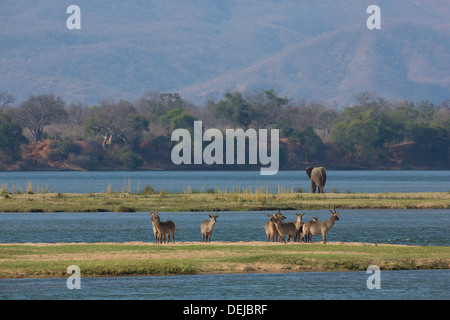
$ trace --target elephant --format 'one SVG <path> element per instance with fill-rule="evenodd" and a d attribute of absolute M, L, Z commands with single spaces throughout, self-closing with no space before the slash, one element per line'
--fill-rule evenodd
<path fill-rule="evenodd" d="M 312 193 L 316 193 L 316 185 L 318 188 L 318 193 L 324 193 L 323 189 L 325 185 L 326 181 L 326 171 L 324 167 L 306 167 L 306 172 L 308 176 L 311 180 L 311 187 Z"/>

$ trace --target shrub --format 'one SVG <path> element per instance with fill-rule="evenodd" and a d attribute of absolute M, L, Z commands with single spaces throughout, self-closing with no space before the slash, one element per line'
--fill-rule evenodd
<path fill-rule="evenodd" d="M 155 194 L 155 190 L 150 186 L 149 185 L 145 185 L 142 191 L 142 194 Z"/>
<path fill-rule="evenodd" d="M 140 155 L 129 150 L 127 150 L 123 148 L 119 148 L 117 151 L 117 157 L 120 162 L 124 165 L 131 169 L 134 169 L 139 167 L 143 164 L 143 160 L 141 156 Z"/>

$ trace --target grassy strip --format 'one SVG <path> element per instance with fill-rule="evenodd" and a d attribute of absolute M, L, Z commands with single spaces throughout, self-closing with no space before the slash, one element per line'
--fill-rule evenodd
<path fill-rule="evenodd" d="M 322 209 L 327 208 L 330 203 L 341 209 L 383 209 L 450 208 L 450 192 L 418 193 L 332 193 L 320 194 L 285 192 L 271 193 L 256 190 L 248 192 L 183 193 L 161 193 L 147 195 L 126 193 L 65 194 L 57 193 L 25 193 L 9 194 L 5 193 L 0 195 L 0 211 L 5 212 L 132 212 L 145 212 L 151 210 L 158 210 L 164 212 L 207 211 L 211 210 L 230 211 L 281 210 Z"/>
<path fill-rule="evenodd" d="M 206 245 L 199 243 L 183 243 L 164 245 L 156 245 L 152 243 L 116 244 L 0 244 L 0 278 L 47 277 L 67 277 L 66 269 L 70 265 L 80 266 L 82 276 L 166 275 L 180 275 L 204 273 L 282 272 L 323 271 L 365 271 L 369 265 L 377 265 L 383 270 L 442 269 L 450 269 L 450 247 L 395 246 L 389 245 L 357 244 L 284 244 L 259 242 L 249 243 L 212 243 Z"/>

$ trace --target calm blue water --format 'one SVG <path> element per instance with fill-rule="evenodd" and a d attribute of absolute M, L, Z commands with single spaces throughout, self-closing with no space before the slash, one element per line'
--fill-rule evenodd
<path fill-rule="evenodd" d="M 153 242 L 154 238 L 149 213 L 145 212 L 124 213 L 101 212 L 97 213 L 0 213 L 0 243 L 14 243 L 37 242 L 51 243 L 64 242 L 125 242 L 132 241 Z M 338 210 L 340 218 L 327 235 L 327 241 L 361 242 L 421 245 L 446 246 L 450 244 L 450 209 L 410 209 L 406 210 Z M 212 241 L 267 241 L 264 227 L 268 212 L 253 212 L 220 212 L 212 237 Z M 200 223 L 209 217 L 207 212 L 175 212 L 167 213 L 161 212 L 161 221 L 172 220 L 179 230 L 175 232 L 175 241 L 201 241 Z M 305 212 L 304 221 L 309 221 L 311 215 L 318 216 L 320 221 L 328 219 L 330 215 L 328 210 L 307 210 L 303 211 L 283 211 L 287 221 L 295 221 L 295 212 Z M 321 241 L 321 235 L 313 236 L 313 242 Z"/>
<path fill-rule="evenodd" d="M 185 190 L 189 187 L 196 190 L 220 188 L 230 190 L 238 188 L 267 188 L 272 192 L 277 191 L 278 187 L 288 189 L 303 188 L 305 192 L 310 192 L 310 181 L 304 170 L 299 171 L 281 171 L 272 176 L 261 176 L 259 171 L 180 171 L 96 172 L 0 172 L 0 184 L 7 184 L 8 188 L 20 185 L 24 191 L 26 183 L 30 181 L 34 187 L 48 187 L 48 191 L 76 193 L 82 193 L 105 192 L 109 183 L 114 191 L 127 189 L 129 185 L 132 193 L 142 189 L 144 185 L 150 185 L 156 190 L 160 189 L 166 191 L 176 192 Z M 425 170 L 415 171 L 358 170 L 344 171 L 338 171 L 328 170 L 325 192 L 330 192 L 334 189 L 343 192 L 439 192 L 450 191 L 450 170 L 430 171 Z"/>
<path fill-rule="evenodd" d="M 214 275 L 147 277 L 82 278 L 82 290 L 69 290 L 66 286 L 66 278 L 50 279 L 12 279 L 0 280 L 0 299 L 200 299 L 231 300 L 335 299 L 450 299 L 449 283 L 450 270 L 415 270 L 411 271 L 381 271 L 381 290 L 367 290 L 366 281 L 369 275 L 363 272 Z M 265 187 L 274 192 L 280 187 L 288 189 L 300 187 L 309 192 L 309 181 L 304 171 L 283 171 L 274 176 L 260 176 L 258 172 L 147 172 L 0 172 L 0 185 L 7 183 L 9 189 L 20 184 L 24 189 L 27 182 L 59 192 L 89 193 L 106 191 L 108 182 L 115 191 L 130 187 L 133 193 L 145 185 L 151 185 L 155 190 L 180 191 L 188 187 L 198 190 L 218 187 L 224 189 Z M 97 242 L 154 241 L 149 214 L 145 212 L 125 213 L 0 213 L 0 243 L 50 242 Z M 369 242 L 400 244 L 449 246 L 450 209 L 426 210 L 340 210 L 340 219 L 326 237 L 328 241 Z M 329 193 L 334 187 L 341 192 L 428 192 L 450 190 L 450 171 L 329 171 L 326 189 Z M 267 241 L 263 226 L 267 218 L 267 212 L 221 212 L 212 236 L 212 241 Z M 186 213 L 182 212 L 167 213 L 161 212 L 161 220 L 173 220 L 179 229 L 175 236 L 177 241 L 201 241 L 200 224 L 209 215 L 205 212 Z M 306 211 L 304 220 L 308 221 L 310 215 L 318 216 L 320 221 L 329 218 L 328 210 Z M 288 221 L 294 220 L 296 211 L 284 211 Z M 314 242 L 321 241 L 320 236 L 314 236 Z"/>
<path fill-rule="evenodd" d="M 410 299 L 450 299 L 449 283 L 450 270 L 408 271 L 381 271 L 381 289 L 369 290 L 365 284 L 370 274 L 355 272 L 260 274 L 206 275 L 149 277 L 81 278 L 81 290 L 68 290 L 65 277 L 54 279 L 0 279 L 0 299 L 144 299 L 233 300 L 344 299 Z M 154 241 L 148 213 L 102 213 L 0 213 L 0 242 L 95 242 Z M 448 231 L 450 227 L 450 209 L 431 210 L 340 210 L 340 219 L 327 235 L 328 241 L 354 241 L 425 245 L 449 245 L 450 239 Z M 263 224 L 267 219 L 267 212 L 221 212 L 212 236 L 212 241 L 266 241 Z M 179 229 L 176 233 L 176 241 L 201 241 L 200 222 L 207 217 L 207 213 L 198 212 L 190 213 L 163 213 L 159 215 L 164 219 L 173 220 Z M 329 215 L 328 210 L 306 211 L 306 216 L 313 215 L 324 221 Z M 294 221 L 295 211 L 285 211 L 285 217 Z M 316 236 L 313 241 L 320 241 L 320 236 Z"/>
<path fill-rule="evenodd" d="M 450 270 L 414 270 L 410 271 L 380 271 L 380 289 L 368 289 L 366 284 L 370 274 L 363 272 L 319 272 L 297 273 L 267 274 L 232 274 L 172 276 L 95 278 L 81 278 L 81 288 L 69 290 L 66 285 L 66 278 L 37 279 L 8 279 L 0 280 L 0 299 L 106 299 L 159 300 L 163 299 L 178 300 L 334 300 L 369 300 L 376 299 L 388 300 L 392 299 L 445 300 L 450 299 Z"/>

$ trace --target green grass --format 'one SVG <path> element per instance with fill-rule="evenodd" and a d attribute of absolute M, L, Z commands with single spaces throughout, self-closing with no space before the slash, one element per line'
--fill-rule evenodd
<path fill-rule="evenodd" d="M 67 277 L 66 269 L 70 265 L 80 266 L 82 276 L 169 275 L 183 275 L 203 273 L 285 272 L 320 271 L 365 271 L 369 265 L 377 265 L 383 270 L 436 269 L 450 269 L 450 247 L 439 247 L 370 245 L 316 244 L 279 244 L 258 242 L 253 244 L 239 243 L 214 243 L 207 244 L 180 244 L 158 245 L 151 243 L 121 244 L 44 244 L 38 245 L 16 244 L 0 244 L 0 278 L 47 277 Z"/>
<path fill-rule="evenodd" d="M 215 210 L 224 211 L 290 210 L 297 210 L 326 209 L 330 203 L 340 209 L 403 209 L 426 208 L 450 208 L 450 192 L 416 193 L 330 193 L 322 194 L 300 193 L 283 190 L 273 193 L 262 190 L 247 190 L 230 192 L 217 190 L 213 193 L 207 192 L 166 193 L 162 192 L 153 194 L 133 194 L 125 192 L 111 193 L 80 194 L 44 193 L 6 193 L 0 194 L 0 211 L 5 212 L 142 212 L 157 210 L 164 212 L 207 211 Z"/>
<path fill-rule="evenodd" d="M 449 269 L 450 253 L 449 247 L 414 247 L 402 246 L 294 244 L 285 245 L 261 243 L 257 245 L 213 243 L 207 245 L 181 243 L 173 245 L 134 244 L 48 244 L 40 245 L 0 244 L 0 278 L 41 277 L 66 277 L 67 266 L 74 264 L 79 266 L 83 276 L 156 275 L 192 274 L 201 273 L 324 271 L 366 270 L 369 265 L 377 265 L 383 270 L 424 269 Z M 0 210 L 4 212 L 133 212 L 164 211 L 168 212 L 189 211 L 229 211 L 325 209 L 330 203 L 340 209 L 419 208 L 450 208 L 450 192 L 430 193 L 366 193 L 362 194 L 342 193 L 312 194 L 281 190 L 272 194 L 263 189 L 230 191 L 217 189 L 198 192 L 187 191 L 182 193 L 150 192 L 143 194 L 132 194 L 128 192 L 114 192 L 90 194 L 71 194 L 40 192 L 10 192 L 4 187 L 0 197 Z"/>

